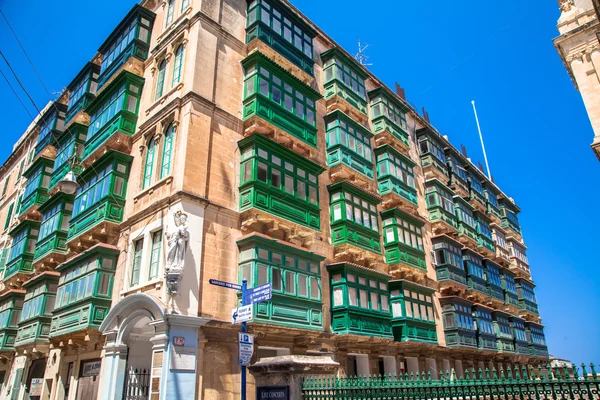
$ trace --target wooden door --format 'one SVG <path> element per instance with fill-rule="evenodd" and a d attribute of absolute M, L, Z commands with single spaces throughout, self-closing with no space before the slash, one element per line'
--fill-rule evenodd
<path fill-rule="evenodd" d="M 99 376 L 101 361 L 101 359 L 93 359 L 91 360 L 82 360 L 80 366 L 77 389 L 76 399 L 95 400 L 97 399 L 99 384 Z"/>

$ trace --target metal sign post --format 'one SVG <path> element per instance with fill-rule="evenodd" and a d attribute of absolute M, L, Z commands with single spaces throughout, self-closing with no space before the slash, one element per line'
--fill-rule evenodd
<path fill-rule="evenodd" d="M 246 366 L 241 364 L 241 400 L 246 400 Z M 242 279 L 242 306 L 246 306 L 247 279 Z M 241 332 L 246 334 L 247 328 L 247 322 L 242 322 Z"/>

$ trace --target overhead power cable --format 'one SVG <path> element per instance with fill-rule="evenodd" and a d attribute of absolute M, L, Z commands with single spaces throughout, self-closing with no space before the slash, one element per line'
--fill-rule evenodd
<path fill-rule="evenodd" d="M 25 93 L 34 107 L 40 115 L 41 117 L 41 112 L 26 89 L 25 88 L 18 77 L 7 58 L 6 58 L 4 54 L 0 49 L 0 54 L 11 71 L 16 80 L 19 84 L 21 88 Z"/>
<path fill-rule="evenodd" d="M 13 87 L 10 82 L 2 71 L 1 69 L 0 72 L 0 73 L 5 80 L 9 87 L 12 91 L 19 102 L 25 110 L 31 119 L 33 120 L 34 118 L 24 104 Z"/>

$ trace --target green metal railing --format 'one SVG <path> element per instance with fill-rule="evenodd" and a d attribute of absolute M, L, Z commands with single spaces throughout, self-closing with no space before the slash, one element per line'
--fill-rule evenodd
<path fill-rule="evenodd" d="M 600 377 L 596 372 L 593 364 L 590 364 L 591 373 L 586 372 L 586 367 L 582 363 L 582 372 L 580 376 L 576 368 L 569 371 L 566 367 L 518 366 L 512 368 L 508 366 L 506 370 L 472 369 L 465 371 L 464 377 L 457 377 L 455 371 L 442 373 L 439 380 L 431 380 L 431 373 L 415 373 L 401 375 L 344 377 L 309 377 L 304 380 L 302 388 L 304 400 L 312 399 L 317 400 L 335 399 L 356 400 L 430 399 L 441 400 L 564 400 L 600 400 Z"/>

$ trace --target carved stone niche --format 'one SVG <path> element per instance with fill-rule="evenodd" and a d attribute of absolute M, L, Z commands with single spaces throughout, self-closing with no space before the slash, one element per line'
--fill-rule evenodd
<path fill-rule="evenodd" d="M 166 285 L 168 294 L 175 295 L 179 292 L 179 283 L 183 275 L 185 264 L 185 259 L 188 247 L 189 239 L 189 233 L 187 224 L 188 216 L 183 210 L 178 210 L 173 213 L 174 227 L 165 232 L 165 236 L 167 245 L 167 252 L 165 274 Z"/>

